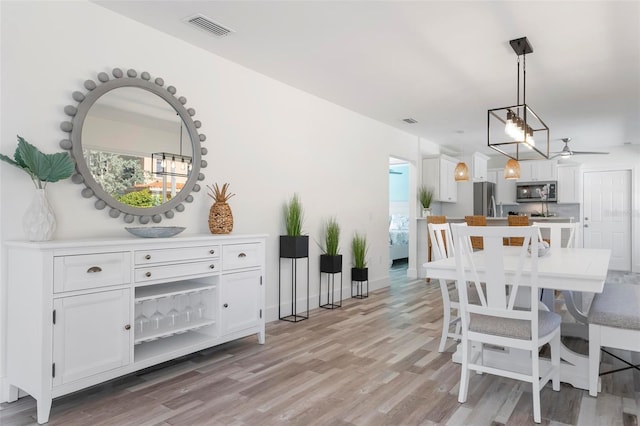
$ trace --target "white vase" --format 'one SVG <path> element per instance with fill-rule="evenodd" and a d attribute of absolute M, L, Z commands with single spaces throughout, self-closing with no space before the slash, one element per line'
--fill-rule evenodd
<path fill-rule="evenodd" d="M 33 199 L 23 218 L 23 229 L 28 240 L 33 241 L 47 241 L 51 239 L 56 228 L 56 221 L 54 213 L 47 199 L 46 194 L 44 189 L 36 189 Z"/>
<path fill-rule="evenodd" d="M 431 209 L 429 208 L 423 208 L 422 211 L 422 217 L 427 217 L 431 215 Z"/>

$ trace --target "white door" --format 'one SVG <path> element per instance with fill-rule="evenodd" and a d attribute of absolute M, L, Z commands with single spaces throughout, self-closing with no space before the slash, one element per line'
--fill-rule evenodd
<path fill-rule="evenodd" d="M 584 248 L 604 248 L 612 250 L 609 269 L 631 271 L 631 170 L 619 170 L 619 171 L 585 172 L 583 189 L 584 195 L 584 213 L 583 234 Z"/>

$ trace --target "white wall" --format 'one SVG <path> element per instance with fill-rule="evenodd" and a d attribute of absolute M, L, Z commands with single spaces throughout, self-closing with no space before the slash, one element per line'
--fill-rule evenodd
<path fill-rule="evenodd" d="M 66 104 L 75 105 L 70 93 L 84 90 L 81 83 L 115 67 L 151 72 L 152 77 L 162 77 L 168 85 L 174 85 L 196 111 L 196 118 L 204 124 L 200 130 L 207 135 L 206 184 L 229 182 L 236 196 L 229 201 L 234 214 L 234 234 L 265 233 L 269 235 L 267 246 L 267 320 L 277 317 L 278 235 L 283 234 L 282 205 L 297 191 L 307 212 L 303 230 L 312 237 L 310 252 L 311 302 L 316 301 L 319 247 L 312 240 L 318 240 L 322 223 L 328 216 L 336 216 L 344 231 L 341 246 L 345 264 L 350 266 L 349 240 L 355 230 L 365 232 L 371 245 L 369 263 L 372 288 L 388 285 L 388 160 L 390 156 L 406 159 L 415 166 L 421 149 L 417 138 L 261 75 L 85 1 L 3 2 L 1 6 L 1 119 L 0 153 L 13 154 L 18 133 L 45 152 L 61 151 L 57 143 L 67 135 L 59 129 L 59 123 L 68 119 L 62 110 Z M 68 180 L 49 185 L 48 194 L 58 219 L 57 239 L 128 236 L 121 219 L 111 219 L 106 212 L 93 209 L 93 201 L 80 197 L 81 186 Z M 20 221 L 33 193 L 33 186 L 26 174 L 2 162 L 0 166 L 0 234 L 4 240 L 24 239 Z M 207 222 L 211 199 L 202 191 L 195 194 L 195 201 L 173 219 L 162 221 L 164 225 L 187 226 L 187 233 L 209 233 Z M 0 308 L 6 305 L 6 253 L 1 251 L 2 264 Z M 6 309 L 2 309 L 0 330 L 4 330 Z M 410 183 L 415 192 L 415 167 Z M 349 273 L 345 265 L 345 283 Z"/>

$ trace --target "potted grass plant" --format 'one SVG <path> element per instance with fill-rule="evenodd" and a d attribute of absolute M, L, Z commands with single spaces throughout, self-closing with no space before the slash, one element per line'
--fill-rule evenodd
<path fill-rule="evenodd" d="M 422 206 L 422 217 L 429 216 L 431 212 L 430 209 L 430 205 L 433 199 L 434 195 L 434 190 L 432 187 L 428 187 L 424 185 L 421 185 L 418 190 L 418 198 Z"/>
<path fill-rule="evenodd" d="M 368 271 L 366 257 L 368 250 L 366 235 L 356 232 L 353 237 L 351 244 L 353 265 L 351 272 L 352 281 L 368 281 Z"/>
<path fill-rule="evenodd" d="M 323 253 L 320 257 L 320 272 L 333 273 L 341 272 L 342 268 L 342 256 L 339 251 L 340 226 L 335 218 L 329 218 L 324 225 L 324 246 L 321 248 Z"/>
<path fill-rule="evenodd" d="M 301 258 L 308 257 L 308 235 L 302 235 L 302 226 L 304 218 L 304 210 L 298 194 L 294 193 L 290 200 L 285 204 L 283 209 L 286 235 L 280 235 L 280 258 Z"/>

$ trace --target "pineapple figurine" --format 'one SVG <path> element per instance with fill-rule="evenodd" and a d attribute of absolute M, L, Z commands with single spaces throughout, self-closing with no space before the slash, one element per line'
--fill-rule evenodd
<path fill-rule="evenodd" d="M 215 203 L 211 206 L 209 216 L 209 228 L 212 234 L 228 234 L 232 232 L 233 228 L 233 217 L 231 209 L 227 202 L 234 194 L 228 193 L 229 184 L 225 183 L 220 189 L 216 183 L 212 186 L 207 185 L 210 191 L 208 195 L 215 200 Z"/>

